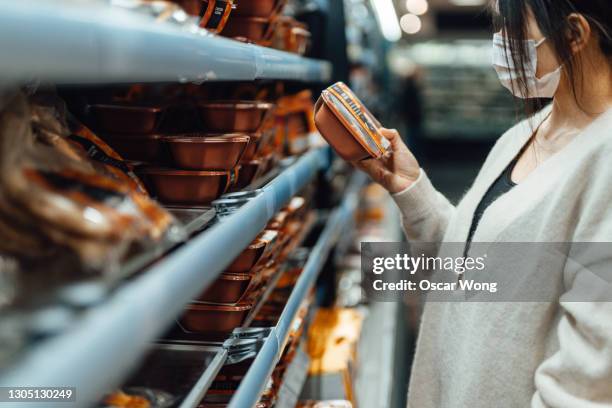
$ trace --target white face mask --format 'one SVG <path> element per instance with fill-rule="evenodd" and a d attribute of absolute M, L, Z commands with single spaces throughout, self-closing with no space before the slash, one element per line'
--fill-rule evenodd
<path fill-rule="evenodd" d="M 525 79 L 528 89 L 528 94 L 524 95 L 523 90 L 519 86 L 518 80 L 522 75 L 514 66 L 511 56 L 512 54 L 508 46 L 508 43 L 502 35 L 495 33 L 493 39 L 493 59 L 492 64 L 498 75 L 499 79 L 503 86 L 512 92 L 514 96 L 524 99 L 529 98 L 552 98 L 556 92 L 560 82 L 562 66 L 540 78 L 536 77 L 537 63 L 537 48 L 547 39 L 545 38 L 537 42 L 534 40 L 529 40 L 525 41 L 526 47 L 528 54 L 525 70 Z"/>

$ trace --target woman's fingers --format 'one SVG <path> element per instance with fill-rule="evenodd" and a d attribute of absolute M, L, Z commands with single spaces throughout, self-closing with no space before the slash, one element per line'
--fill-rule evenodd
<path fill-rule="evenodd" d="M 353 164 L 358 168 L 369 174 L 372 179 L 380 184 L 391 192 L 397 191 L 401 191 L 417 179 L 420 173 L 420 168 L 416 160 L 403 142 L 399 134 L 396 130 L 383 128 L 380 133 L 390 142 L 392 150 L 387 152 L 381 158 L 364 160 Z"/>
<path fill-rule="evenodd" d="M 363 160 L 355 163 L 355 166 L 368 174 L 373 178 L 378 181 L 376 176 L 380 173 L 380 169 L 382 166 L 382 162 L 381 164 L 378 160 L 373 159 Z"/>
<path fill-rule="evenodd" d="M 382 166 L 382 162 L 381 164 L 378 160 L 372 159 L 368 159 L 366 160 L 362 160 L 354 163 L 356 167 L 364 171 L 369 174 L 371 174 L 378 167 Z"/>
<path fill-rule="evenodd" d="M 399 148 L 403 146 L 403 143 L 399 134 L 397 130 L 393 129 L 389 129 L 383 128 L 381 130 L 381 134 L 389 141 L 393 150 L 395 151 Z"/>
<path fill-rule="evenodd" d="M 382 184 L 386 183 L 393 177 L 393 173 L 388 170 L 384 164 L 384 163 L 379 160 L 375 159 L 370 159 L 364 160 L 355 163 L 356 167 L 362 170 L 368 174 L 376 181 Z"/>

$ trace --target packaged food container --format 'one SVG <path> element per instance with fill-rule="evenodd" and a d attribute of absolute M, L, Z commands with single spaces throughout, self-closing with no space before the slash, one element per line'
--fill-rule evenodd
<path fill-rule="evenodd" d="M 273 106 L 273 104 L 264 102 L 252 101 L 225 101 L 223 102 L 204 102 L 199 105 L 199 111 L 206 128 L 212 131 L 225 133 L 230 132 L 253 133 L 258 131 L 267 113 Z"/>
<path fill-rule="evenodd" d="M 203 302 L 223 304 L 236 304 L 244 297 L 251 284 L 253 276 L 249 274 L 244 274 L 222 273 L 217 279 L 197 300 L 199 302 Z"/>
<path fill-rule="evenodd" d="M 180 97 L 171 96 L 166 97 L 172 101 L 168 106 L 163 117 L 163 122 L 160 127 L 160 133 L 167 135 L 179 135 L 192 132 L 201 127 L 201 125 L 198 111 L 192 99 L 188 97 Z"/>
<path fill-rule="evenodd" d="M 283 232 L 286 237 L 284 244 L 280 251 L 279 258 L 283 260 L 287 258 L 287 257 L 297 244 L 299 244 L 298 239 L 303 240 L 304 238 L 300 233 L 304 227 L 305 223 L 301 220 L 293 220 L 288 222 Z"/>
<path fill-rule="evenodd" d="M 287 51 L 296 53 L 300 55 L 305 55 L 308 51 L 310 47 L 312 35 L 305 26 L 298 26 L 291 28 L 289 40 L 288 39 Z"/>
<path fill-rule="evenodd" d="M 322 92 L 321 96 L 315 106 L 315 123 L 321 134 L 341 157 L 350 162 L 373 158 L 379 158 L 385 153 L 389 146 L 389 142 L 380 133 L 381 125 L 344 83 L 338 82 Z"/>
<path fill-rule="evenodd" d="M 264 230 L 232 263 L 226 270 L 226 272 L 237 273 L 245 273 L 251 270 L 254 266 L 268 258 L 273 248 L 278 237 L 278 231 Z"/>
<path fill-rule="evenodd" d="M 305 214 L 307 206 L 306 205 L 306 201 L 304 197 L 296 196 L 292 198 L 284 209 L 287 213 L 290 221 L 298 219 L 302 219 Z"/>
<path fill-rule="evenodd" d="M 282 210 L 278 212 L 277 212 L 268 223 L 267 228 L 266 226 L 267 229 L 281 231 L 285 226 L 289 218 L 288 217 L 289 215 L 287 211 Z"/>
<path fill-rule="evenodd" d="M 124 158 L 128 160 L 149 163 L 157 163 L 165 162 L 167 156 L 162 141 L 162 136 L 158 134 L 112 134 L 101 137 L 118 153 Z"/>
<path fill-rule="evenodd" d="M 272 44 L 274 48 L 303 55 L 306 53 L 310 44 L 311 35 L 306 24 L 300 22 L 291 17 L 285 16 L 280 16 L 277 20 Z"/>
<path fill-rule="evenodd" d="M 232 170 L 237 166 L 245 151 L 248 145 L 250 140 L 249 136 L 237 134 L 232 134 L 228 135 L 181 135 L 164 137 L 163 140 L 168 146 L 174 161 L 176 167 L 185 169 L 196 170 Z"/>
<path fill-rule="evenodd" d="M 275 168 L 278 164 L 280 160 L 278 152 L 272 152 L 263 157 L 259 160 L 262 162 L 262 167 L 257 177 L 262 176 Z"/>
<path fill-rule="evenodd" d="M 236 185 L 241 169 L 241 165 L 239 164 L 229 173 L 231 173 L 230 176 L 231 180 L 230 181 L 230 185 L 226 191 L 227 192 L 231 187 Z"/>
<path fill-rule="evenodd" d="M 171 204 L 181 204 L 206 205 L 227 191 L 234 179 L 234 173 L 231 171 L 192 171 L 168 169 L 164 168 L 143 167 L 137 171 L 139 175 L 144 176 L 145 183 L 152 189 L 156 196 L 161 202 Z"/>
<path fill-rule="evenodd" d="M 285 119 L 285 128 L 286 132 L 285 139 L 286 139 L 285 144 L 286 154 L 291 156 L 304 154 L 309 149 L 310 143 L 307 119 L 306 120 L 305 112 L 293 112 L 295 113 L 288 114 Z"/>
<path fill-rule="evenodd" d="M 274 140 L 276 136 L 276 131 L 275 127 L 270 129 L 262 130 L 261 134 L 262 136 L 258 148 L 258 155 L 262 155 L 270 152 L 273 148 Z M 266 126 L 265 122 L 262 126 L 262 128 Z"/>
<path fill-rule="evenodd" d="M 241 304 L 233 306 L 223 305 L 190 304 L 186 309 L 184 314 L 181 318 L 181 323 L 184 328 L 191 332 L 206 333 L 229 333 L 235 328 L 242 325 L 252 307 L 250 304 Z"/>
<path fill-rule="evenodd" d="M 201 18 L 199 26 L 215 33 L 219 33 L 222 32 L 226 24 L 234 6 L 232 0 L 201 0 L 202 2 Z"/>
<path fill-rule="evenodd" d="M 254 181 L 264 174 L 266 162 L 265 164 L 262 160 L 252 160 L 247 162 L 241 162 L 241 170 L 238 176 L 236 184 L 236 189 L 243 189 L 247 187 Z"/>
<path fill-rule="evenodd" d="M 201 101 L 257 101 L 273 103 L 278 99 L 278 95 L 282 92 L 281 86 L 279 82 L 272 81 L 266 82 L 242 81 L 217 81 L 206 83 L 205 88 L 199 89 L 195 92 L 194 99 Z"/>
<path fill-rule="evenodd" d="M 299 111 L 297 112 L 291 112 L 286 115 L 286 125 L 288 129 L 288 134 L 292 136 L 299 136 L 304 135 L 309 133 L 308 124 L 307 117 L 306 119 L 307 112 L 303 111 Z"/>
<path fill-rule="evenodd" d="M 261 148 L 263 138 L 261 133 L 252 133 L 248 135 L 250 139 L 248 144 L 242 157 L 242 160 L 247 161 L 253 160 L 259 152 Z"/>
<path fill-rule="evenodd" d="M 233 38 L 242 38 L 255 43 L 261 44 L 269 41 L 273 31 L 272 29 L 273 25 L 269 18 L 263 17 L 257 17 L 235 16 L 229 21 L 228 21 L 222 33 L 223 36 Z"/>
<path fill-rule="evenodd" d="M 237 0 L 236 8 L 234 12 L 235 16 L 243 16 L 270 17 L 281 12 L 287 0 Z"/>
<path fill-rule="evenodd" d="M 112 104 L 98 104 L 90 105 L 89 109 L 99 129 L 112 133 L 133 133 L 148 134 L 156 132 L 161 122 L 165 109 L 163 106 L 140 106 L 124 103 L 116 103 Z"/>
<path fill-rule="evenodd" d="M 286 263 L 286 267 L 277 284 L 277 288 L 288 288 L 293 286 L 297 281 L 303 270 L 303 268 L 307 261 L 310 254 L 310 250 L 303 247 L 302 248 L 298 248 L 287 257 Z"/>
<path fill-rule="evenodd" d="M 275 260 L 276 259 L 271 259 L 267 264 L 257 271 L 257 276 L 260 280 L 260 284 L 262 289 L 266 289 L 270 281 L 279 271 L 279 267 Z M 277 253 L 275 252 L 271 258 L 276 258 Z"/>

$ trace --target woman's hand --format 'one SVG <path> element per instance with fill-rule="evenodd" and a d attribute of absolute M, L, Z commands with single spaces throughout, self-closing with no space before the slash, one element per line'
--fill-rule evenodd
<path fill-rule="evenodd" d="M 420 167 L 416 159 L 401 139 L 400 135 L 396 130 L 388 129 L 382 129 L 381 133 L 391 143 L 391 151 L 387 153 L 380 159 L 371 159 L 365 160 L 355 163 L 355 166 L 370 175 L 373 180 L 380 184 L 392 194 L 400 192 L 412 185 L 418 179 L 420 172 Z"/>

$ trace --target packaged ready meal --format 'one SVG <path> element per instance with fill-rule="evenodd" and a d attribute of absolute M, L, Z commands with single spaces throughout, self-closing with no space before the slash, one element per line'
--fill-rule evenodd
<path fill-rule="evenodd" d="M 386 153 L 390 143 L 380 133 L 381 125 L 347 86 L 341 81 L 324 90 L 315 106 L 315 124 L 320 133 L 343 159 L 351 162 L 380 157 Z"/>

